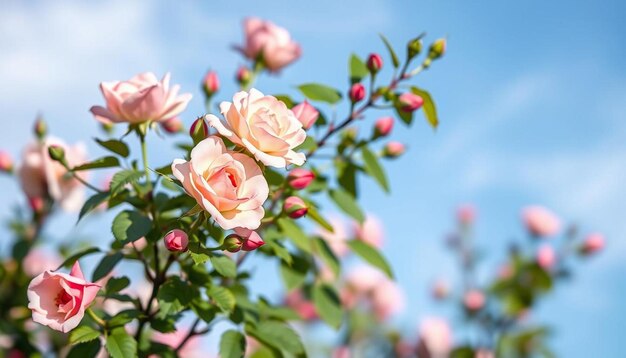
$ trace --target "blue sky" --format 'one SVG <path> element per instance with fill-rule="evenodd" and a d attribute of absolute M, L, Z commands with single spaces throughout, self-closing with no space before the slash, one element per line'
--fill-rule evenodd
<path fill-rule="evenodd" d="M 608 236 L 609 248 L 602 256 L 585 264 L 571 284 L 564 286 L 536 312 L 536 317 L 556 324 L 555 348 L 564 357 L 619 356 L 619 339 L 625 328 L 626 307 L 620 298 L 625 294 L 626 244 L 623 216 L 626 211 L 626 168 L 621 161 L 626 157 L 626 67 L 626 29 L 622 21 L 626 3 L 618 1 L 484 1 L 480 2 L 450 1 L 319 0 L 314 2 L 277 1 L 234 3 L 225 1 L 201 2 L 129 2 L 9 1 L 0 5 L 0 82 L 1 145 L 17 156 L 23 143 L 29 139 L 32 120 L 39 111 L 45 114 L 53 133 L 72 142 L 100 134 L 87 109 L 102 102 L 97 84 L 102 80 L 125 79 L 140 71 L 172 72 L 172 81 L 196 96 L 183 118 L 187 124 L 204 111 L 197 82 L 210 66 L 219 72 L 224 83 L 221 100 L 236 88 L 228 80 L 243 61 L 229 47 L 241 40 L 241 17 L 255 14 L 286 27 L 303 46 L 304 57 L 276 78 L 263 77 L 256 86 L 264 92 L 293 92 L 293 84 L 315 81 L 345 88 L 346 62 L 350 53 L 385 52 L 376 35 L 381 31 L 400 47 L 412 36 L 426 31 L 429 39 L 448 35 L 448 54 L 417 81 L 432 92 L 440 111 L 441 126 L 434 134 L 422 120 L 409 130 L 397 125 L 393 136 L 410 146 L 406 156 L 388 164 L 393 194 L 386 197 L 370 181 L 364 181 L 364 206 L 385 221 L 388 246 L 384 249 L 409 297 L 410 307 L 400 320 L 408 330 L 414 330 L 422 316 L 443 311 L 431 304 L 425 289 L 432 278 L 452 272 L 451 261 L 443 249 L 442 238 L 452 225 L 452 213 L 457 204 L 470 201 L 479 207 L 478 242 L 487 253 L 498 256 L 510 238 L 522 233 L 518 218 L 521 206 L 536 203 L 550 207 L 567 221 L 577 221 L 584 230 L 600 230 Z M 23 199 L 16 193 L 16 184 L 1 178 L 0 192 L 6 203 L 1 211 L 5 218 L 14 202 Z M 107 223 L 103 220 L 91 220 L 72 231 L 72 236 L 97 237 Z M 159 148 L 151 160 L 154 165 L 166 164 L 176 155 L 174 150 Z M 48 233 L 62 242 L 69 234 L 65 229 Z M 152 137 L 153 147 L 163 147 L 163 141 Z M 73 222 L 70 217 L 58 217 L 57 223 Z M 93 157 L 101 152 L 90 144 Z"/>

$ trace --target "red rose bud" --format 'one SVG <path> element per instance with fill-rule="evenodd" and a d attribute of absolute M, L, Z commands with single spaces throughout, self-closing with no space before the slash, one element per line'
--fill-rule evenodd
<path fill-rule="evenodd" d="M 203 82 L 203 89 L 207 97 L 211 97 L 218 91 L 220 86 L 219 79 L 216 72 L 214 71 L 209 71 L 205 76 Z"/>
<path fill-rule="evenodd" d="M 469 204 L 465 204 L 458 207 L 457 212 L 457 218 L 458 222 L 462 225 L 467 226 L 471 225 L 475 221 L 476 215 L 476 209 L 473 205 Z"/>
<path fill-rule="evenodd" d="M 208 136 L 209 130 L 208 126 L 203 117 L 198 117 L 194 122 L 190 128 L 189 133 L 193 140 L 194 144 L 196 144 L 204 139 Z"/>
<path fill-rule="evenodd" d="M 383 66 L 383 61 L 380 55 L 375 53 L 371 54 L 370 54 L 367 60 L 367 66 L 371 73 L 375 74 L 381 70 Z"/>
<path fill-rule="evenodd" d="M 242 248 L 243 251 L 252 251 L 264 245 L 265 243 L 262 239 L 258 234 L 258 233 L 254 231 L 250 231 L 249 234 L 246 239 L 243 243 Z"/>
<path fill-rule="evenodd" d="M 319 116 L 319 112 L 305 100 L 305 101 L 293 107 L 292 111 L 296 117 L 302 124 L 305 130 L 310 128 L 317 120 Z"/>
<path fill-rule="evenodd" d="M 399 96 L 398 101 L 399 99 L 400 109 L 405 112 L 412 112 L 418 109 L 423 105 L 424 101 L 421 97 L 411 92 L 406 92 Z"/>
<path fill-rule="evenodd" d="M 307 214 L 308 210 L 307 206 L 301 198 L 294 196 L 289 196 L 285 201 L 283 207 L 284 210 L 291 219 L 297 219 Z"/>
<path fill-rule="evenodd" d="M 7 173 L 11 173 L 13 169 L 13 162 L 12 158 L 9 153 L 4 151 L 0 151 L 0 171 L 3 172 Z"/>
<path fill-rule="evenodd" d="M 239 235 L 235 234 L 229 234 L 224 240 L 223 245 L 222 243 L 222 248 L 227 251 L 233 253 L 239 252 L 241 249 L 244 241 Z"/>
<path fill-rule="evenodd" d="M 473 289 L 466 292 L 463 298 L 463 303 L 466 309 L 473 312 L 477 311 L 483 308 L 485 304 L 486 299 L 484 295 L 480 290 Z"/>
<path fill-rule="evenodd" d="M 362 84 L 358 83 L 356 83 L 350 88 L 349 95 L 350 98 L 353 103 L 359 102 L 365 98 L 365 88 Z"/>
<path fill-rule="evenodd" d="M 61 163 L 65 163 L 65 151 L 63 147 L 56 145 L 51 145 L 48 147 L 48 151 L 50 158 Z"/>
<path fill-rule="evenodd" d="M 36 137 L 37 138 L 41 140 L 46 136 L 47 132 L 47 125 L 45 121 L 44 121 L 42 117 L 38 117 L 35 122 L 34 125 L 33 130 Z"/>
<path fill-rule="evenodd" d="M 315 178 L 315 174 L 311 171 L 306 169 L 300 168 L 294 168 L 288 175 L 287 179 L 289 184 L 293 189 L 300 190 L 306 188 Z"/>
<path fill-rule="evenodd" d="M 580 252 L 585 255 L 589 255 L 597 252 L 603 249 L 605 245 L 605 240 L 603 235 L 598 233 L 594 233 L 587 236 L 583 242 L 580 248 Z"/>
<path fill-rule="evenodd" d="M 44 207 L 44 202 L 43 198 L 39 197 L 33 197 L 28 199 L 29 203 L 29 205 L 33 211 L 33 212 L 37 213 L 41 213 L 43 211 Z"/>
<path fill-rule="evenodd" d="M 167 249 L 172 252 L 183 252 L 187 250 L 188 244 L 188 237 L 187 233 L 183 231 L 178 229 L 174 229 L 167 233 L 164 237 L 164 242 Z"/>
<path fill-rule="evenodd" d="M 245 66 L 241 66 L 237 71 L 236 75 L 236 79 L 239 84 L 243 86 L 244 86 L 249 82 L 251 78 L 251 74 L 249 69 Z"/>
<path fill-rule="evenodd" d="M 375 124 L 374 135 L 375 138 L 382 137 L 384 137 L 390 134 L 393 128 L 394 122 L 394 121 L 393 117 L 382 117 L 377 120 Z"/>
<path fill-rule="evenodd" d="M 394 142 L 390 142 L 384 147 L 383 152 L 383 156 L 387 158 L 396 158 L 403 154 L 405 150 L 405 147 L 403 143 L 392 141 Z"/>
<path fill-rule="evenodd" d="M 437 59 L 444 55 L 446 47 L 446 40 L 443 38 L 439 38 L 441 39 L 437 39 L 433 44 L 432 43 L 429 49 L 429 53 L 428 57 L 431 59 Z"/>
<path fill-rule="evenodd" d="M 161 121 L 161 126 L 165 132 L 172 134 L 174 134 L 182 131 L 183 127 L 182 123 L 180 119 L 176 117 L 175 117 L 162 122 Z"/>

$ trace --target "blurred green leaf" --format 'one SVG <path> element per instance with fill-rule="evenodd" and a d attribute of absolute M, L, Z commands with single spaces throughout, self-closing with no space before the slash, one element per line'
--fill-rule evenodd
<path fill-rule="evenodd" d="M 300 356 L 305 354 L 304 347 L 298 334 L 290 327 L 284 323 L 276 321 L 267 320 L 261 322 L 255 326 L 250 325 L 246 325 L 246 333 L 255 338 L 262 343 L 275 349 L 281 351 L 288 356 Z"/>
<path fill-rule="evenodd" d="M 222 334 L 220 345 L 220 357 L 225 358 L 239 358 L 243 357 L 246 349 L 246 341 L 244 336 L 239 332 L 235 330 L 228 330 Z"/>
<path fill-rule="evenodd" d="M 117 193 L 123 189 L 125 185 L 136 182 L 142 177 L 144 176 L 144 173 L 136 170 L 130 169 L 122 170 L 116 173 L 112 178 L 110 184 L 110 191 L 113 195 Z"/>
<path fill-rule="evenodd" d="M 318 315 L 330 326 L 337 330 L 340 328 L 342 321 L 343 314 L 339 297 L 335 291 L 331 286 L 324 284 L 317 284 L 313 287 L 312 298 Z"/>
<path fill-rule="evenodd" d="M 231 278 L 235 278 L 237 275 L 237 268 L 235 262 L 227 256 L 212 256 L 210 259 L 213 267 L 219 274 L 225 277 Z"/>
<path fill-rule="evenodd" d="M 109 274 L 113 269 L 121 260 L 123 256 L 121 252 L 116 252 L 114 253 L 110 253 L 104 256 L 98 265 L 95 269 L 92 276 L 92 282 L 97 281 Z"/>
<path fill-rule="evenodd" d="M 95 253 L 100 252 L 100 249 L 99 249 L 95 247 L 90 247 L 85 249 L 84 249 L 68 257 L 57 269 L 57 270 L 61 268 L 62 267 L 68 267 L 72 266 L 75 262 L 84 256 L 86 256 Z"/>
<path fill-rule="evenodd" d="M 78 221 L 81 221 L 82 217 L 108 200 L 109 196 L 108 191 L 103 193 L 97 193 L 92 196 L 86 201 L 81 209 L 78 217 Z"/>
<path fill-rule="evenodd" d="M 78 344 L 72 347 L 68 354 L 65 358 L 80 358 L 93 357 L 97 357 L 101 349 L 101 344 L 100 340 L 91 340 L 91 341 L 83 343 Z"/>
<path fill-rule="evenodd" d="M 117 167 L 120 165 L 119 160 L 115 157 L 111 156 L 107 156 L 95 160 L 72 168 L 72 171 L 79 171 L 93 169 L 108 168 L 113 167 Z"/>
<path fill-rule="evenodd" d="M 380 164 L 376 155 L 371 152 L 366 146 L 362 146 L 361 150 L 364 163 L 365 169 L 370 176 L 374 178 L 379 185 L 383 188 L 385 192 L 389 193 L 389 185 L 384 171 Z"/>
<path fill-rule="evenodd" d="M 371 246 L 360 240 L 349 240 L 347 243 L 352 251 L 362 258 L 367 262 L 383 271 L 389 278 L 393 278 L 393 274 L 391 268 L 384 257 L 382 255 L 377 249 Z"/>
<path fill-rule="evenodd" d="M 298 225 L 294 223 L 292 219 L 286 218 L 279 218 L 277 221 L 280 231 L 290 238 L 293 243 L 300 249 L 308 253 L 312 251 L 310 238 L 306 235 Z"/>
<path fill-rule="evenodd" d="M 106 292 L 107 294 L 112 293 L 116 293 L 122 290 L 130 285 L 130 281 L 128 277 L 124 276 L 120 277 L 112 277 L 107 281 L 106 286 Z"/>
<path fill-rule="evenodd" d="M 438 127 L 439 121 L 434 101 L 428 91 L 415 87 L 411 87 L 411 92 L 420 96 L 424 100 L 423 107 L 422 107 L 427 120 L 433 129 L 435 129 Z"/>
<path fill-rule="evenodd" d="M 334 229 L 330 223 L 321 215 L 315 207 L 311 205 L 311 206 L 308 207 L 307 215 L 307 219 L 308 218 L 314 221 L 322 227 L 327 231 L 333 233 Z"/>
<path fill-rule="evenodd" d="M 330 197 L 337 206 L 337 207 L 360 223 L 361 223 L 365 220 L 365 216 L 352 195 L 341 189 L 331 189 L 329 192 Z"/>
<path fill-rule="evenodd" d="M 128 358 L 137 357 L 137 343 L 134 338 L 129 335 L 124 328 L 117 328 L 112 331 L 110 335 L 108 335 L 106 342 L 106 348 L 112 358 Z"/>
<path fill-rule="evenodd" d="M 310 266 L 307 260 L 302 257 L 297 255 L 292 255 L 293 263 L 290 265 L 281 260 L 280 271 L 283 281 L 287 290 L 290 291 L 301 286 L 305 282 Z"/>
<path fill-rule="evenodd" d="M 298 88 L 303 95 L 309 99 L 315 101 L 319 101 L 326 102 L 332 104 L 336 103 L 340 101 L 342 97 L 341 93 L 337 90 L 331 87 L 325 85 L 313 83 L 309 83 L 298 86 Z"/>
<path fill-rule="evenodd" d="M 160 287 L 157 297 L 160 309 L 156 317 L 165 318 L 170 314 L 174 314 L 179 312 L 188 305 L 193 298 L 193 288 L 187 283 L 182 281 L 180 277 L 172 276 Z"/>
<path fill-rule="evenodd" d="M 356 54 L 351 54 L 349 62 L 350 80 L 351 84 L 359 82 L 365 77 L 369 75 L 369 71 L 366 65 Z"/>
<path fill-rule="evenodd" d="M 320 238 L 316 238 L 313 242 L 314 242 L 314 246 L 318 255 L 326 265 L 333 273 L 335 277 L 339 277 L 340 269 L 340 262 L 328 245 L 326 241 Z"/>
<path fill-rule="evenodd" d="M 128 309 L 119 312 L 113 317 L 108 321 L 108 328 L 115 327 L 120 327 L 124 326 L 132 321 L 138 317 L 142 313 L 135 309 Z"/>
<path fill-rule="evenodd" d="M 379 34 L 379 35 L 384 43 L 389 53 L 392 60 L 392 65 L 393 63 L 394 68 L 398 68 L 400 64 L 399 60 L 392 46 L 385 36 L 383 34 Z"/>
<path fill-rule="evenodd" d="M 236 302 L 235 298 L 232 292 L 227 289 L 228 288 L 217 286 L 211 286 L 207 291 L 208 296 L 213 299 L 219 308 L 226 312 L 230 312 L 234 309 Z"/>
<path fill-rule="evenodd" d="M 108 150 L 123 157 L 128 157 L 130 152 L 128 146 L 123 141 L 119 140 L 102 140 L 95 138 L 95 140 L 99 145 Z"/>

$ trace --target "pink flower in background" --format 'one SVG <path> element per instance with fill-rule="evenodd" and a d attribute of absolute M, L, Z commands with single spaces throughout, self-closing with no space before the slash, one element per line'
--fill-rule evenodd
<path fill-rule="evenodd" d="M 301 290 L 297 289 L 288 293 L 285 299 L 285 304 L 289 307 L 293 309 L 302 319 L 307 321 L 316 320 L 318 317 L 314 304 L 309 300 L 305 298 Z"/>
<path fill-rule="evenodd" d="M 11 172 L 13 169 L 13 160 L 11 156 L 8 152 L 4 151 L 0 151 L 0 171 L 5 172 Z"/>
<path fill-rule="evenodd" d="M 475 353 L 474 358 L 494 358 L 496 357 L 493 351 L 490 350 L 485 348 L 481 348 L 475 351 Z"/>
<path fill-rule="evenodd" d="M 225 230 L 233 229 L 239 227 L 253 230 L 259 227 L 265 211 L 262 206 L 269 194 L 269 188 L 260 168 L 253 159 L 244 154 L 229 151 L 219 137 L 211 136 L 198 143 L 191 153 L 190 161 L 179 159 L 173 160 L 172 171 L 175 177 L 180 180 L 186 192 L 195 199 L 200 206 L 209 213 L 216 222 Z"/>
<path fill-rule="evenodd" d="M 244 20 L 244 30 L 245 34 L 244 45 L 241 47 L 237 47 L 246 57 L 252 60 L 262 57 L 263 62 L 270 71 L 277 71 L 291 63 L 300 57 L 301 53 L 300 45 L 293 41 L 288 31 L 285 29 L 276 25 L 269 21 L 264 21 L 258 18 L 251 17 Z"/>
<path fill-rule="evenodd" d="M 33 277 L 38 275 L 47 270 L 56 270 L 63 262 L 62 258 L 55 252 L 46 250 L 40 248 L 30 249 L 28 255 L 24 259 L 22 263 L 23 270 L 28 276 Z"/>
<path fill-rule="evenodd" d="M 437 299 L 444 299 L 449 295 L 450 291 L 450 287 L 447 281 L 446 281 L 442 279 L 438 279 L 433 285 L 432 290 L 432 295 Z"/>
<path fill-rule="evenodd" d="M 467 291 L 464 295 L 463 299 L 463 303 L 466 309 L 470 311 L 477 311 L 483 308 L 485 304 L 486 299 L 484 294 L 480 290 L 472 289 Z"/>
<path fill-rule="evenodd" d="M 297 119 L 301 122 L 305 130 L 309 129 L 317 120 L 319 116 L 319 112 L 316 108 L 312 106 L 305 99 L 305 101 L 293 107 L 292 110 Z"/>
<path fill-rule="evenodd" d="M 335 348 L 332 353 L 332 358 L 352 358 L 350 348 L 349 346 L 338 346 L 340 347 Z"/>
<path fill-rule="evenodd" d="M 603 235 L 598 233 L 592 233 L 587 236 L 583 242 L 582 247 L 582 252 L 586 254 L 590 254 L 594 253 L 603 249 L 605 245 L 605 240 Z"/>
<path fill-rule="evenodd" d="M 349 234 L 348 233 L 345 222 L 338 216 L 331 216 L 328 220 L 333 229 L 333 232 L 328 231 L 320 227 L 317 228 L 317 234 L 323 238 L 327 243 L 330 247 L 333 252 L 339 257 L 343 257 L 348 253 L 349 249 L 346 242 L 348 239 Z"/>
<path fill-rule="evenodd" d="M 506 263 L 507 264 L 503 264 L 498 268 L 497 273 L 497 275 L 499 279 L 508 279 L 512 277 L 514 273 L 514 271 L 510 264 Z"/>
<path fill-rule="evenodd" d="M 33 321 L 65 333 L 76 327 L 81 321 L 84 315 L 84 311 L 95 298 L 100 288 L 98 284 L 86 281 L 77 261 L 69 274 L 45 271 L 33 279 L 28 287 L 28 308 L 32 310 Z"/>
<path fill-rule="evenodd" d="M 381 321 L 385 320 L 394 314 L 401 312 L 405 306 L 405 297 L 403 292 L 399 286 L 395 282 L 384 277 L 374 289 L 372 295 L 372 307 L 377 318 Z"/>
<path fill-rule="evenodd" d="M 465 225 L 469 225 L 473 224 L 476 218 L 476 209 L 473 205 L 469 204 L 465 204 L 458 207 L 457 212 L 457 219 L 460 224 Z"/>
<path fill-rule="evenodd" d="M 406 150 L 405 145 L 399 142 L 395 141 L 390 141 L 383 149 L 383 156 L 387 158 L 396 158 L 403 154 Z"/>
<path fill-rule="evenodd" d="M 219 79 L 216 72 L 214 71 L 209 71 L 205 76 L 202 85 L 204 91 L 207 96 L 208 97 L 210 97 L 214 94 L 219 90 L 220 84 Z"/>
<path fill-rule="evenodd" d="M 547 245 L 542 245 L 537 252 L 536 259 L 539 266 L 546 270 L 550 269 L 555 265 L 556 261 L 556 254 L 554 250 L 551 246 Z"/>
<path fill-rule="evenodd" d="M 185 109 L 192 98 L 192 94 L 178 94 L 181 86 L 175 85 L 170 88 L 170 76 L 168 72 L 160 82 L 154 73 L 148 72 L 139 74 L 127 81 L 101 82 L 100 88 L 106 102 L 106 107 L 98 106 L 93 106 L 90 110 L 97 120 L 105 124 L 126 122 L 136 124 L 150 121 L 161 122 L 177 116 Z"/>
<path fill-rule="evenodd" d="M 419 334 L 419 341 L 420 351 L 426 350 L 427 356 L 433 358 L 444 358 L 448 356 L 452 348 L 452 331 L 447 321 L 441 318 L 431 317 L 425 319 L 420 323 Z"/>
<path fill-rule="evenodd" d="M 400 105 L 401 110 L 405 112 L 412 112 L 418 109 L 423 105 L 424 101 L 420 96 L 415 94 L 411 92 L 402 93 L 398 98 Z"/>
<path fill-rule="evenodd" d="M 152 338 L 154 341 L 168 346 L 174 349 L 176 349 L 185 338 L 190 330 L 188 329 L 176 329 L 174 332 L 168 333 L 155 332 Z M 177 352 L 179 357 L 200 358 L 206 358 L 207 356 L 201 345 L 201 341 L 197 335 L 188 340 L 182 349 Z"/>
<path fill-rule="evenodd" d="M 165 132 L 172 134 L 178 133 L 182 131 L 183 129 L 183 125 L 181 120 L 177 117 L 173 117 L 173 118 L 168 119 L 161 122 L 161 126 Z"/>
<path fill-rule="evenodd" d="M 561 225 L 559 218 L 553 213 L 544 207 L 538 206 L 530 206 L 523 209 L 522 216 L 523 221 L 528 231 L 533 235 L 539 237 L 548 237 L 556 235 L 559 232 Z"/>
<path fill-rule="evenodd" d="M 82 143 L 70 146 L 59 139 L 48 137 L 44 143 L 34 142 L 26 146 L 21 165 L 18 170 L 18 175 L 22 189 L 28 198 L 36 200 L 50 198 L 59 203 L 64 210 L 71 211 L 76 211 L 80 209 L 84 201 L 84 188 L 80 182 L 67 173 L 66 169 L 59 163 L 51 159 L 48 153 L 48 147 L 53 145 L 63 148 L 66 160 L 70 167 L 85 163 L 87 159 L 85 147 Z M 79 176 L 85 177 L 84 172 L 77 172 Z"/>
<path fill-rule="evenodd" d="M 382 117 L 378 119 L 375 123 L 375 135 L 378 137 L 383 137 L 388 136 L 391 132 L 393 128 L 394 124 L 394 118 L 390 116 L 386 116 L 388 117 Z"/>
<path fill-rule="evenodd" d="M 229 139 L 234 143 L 247 149 L 256 159 L 269 166 L 283 168 L 290 164 L 302 165 L 306 159 L 304 153 L 296 153 L 293 149 L 303 143 L 306 138 L 306 133 L 301 124 L 292 111 L 287 108 L 285 104 L 272 96 L 266 96 L 256 89 L 252 89 L 248 92 L 239 92 L 234 95 L 233 102 L 221 102 L 220 110 L 225 119 L 224 123 L 211 113 L 205 117 L 209 124 L 218 130 L 219 134 Z"/>
<path fill-rule="evenodd" d="M 382 222 L 376 217 L 372 215 L 367 215 L 366 219 L 361 225 L 357 222 L 353 222 L 354 235 L 357 240 L 360 240 L 374 247 L 379 248 L 383 247 L 384 239 L 384 231 Z"/>
<path fill-rule="evenodd" d="M 289 184 L 293 189 L 300 190 L 305 188 L 309 186 L 311 182 L 315 179 L 315 174 L 311 171 L 307 169 L 301 168 L 296 168 L 291 170 L 288 175 L 287 180 Z"/>

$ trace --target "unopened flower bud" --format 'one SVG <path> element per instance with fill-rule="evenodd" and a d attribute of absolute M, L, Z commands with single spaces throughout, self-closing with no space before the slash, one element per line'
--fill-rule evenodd
<path fill-rule="evenodd" d="M 175 117 L 162 122 L 161 121 L 161 126 L 165 132 L 172 134 L 174 134 L 182 131 L 183 125 L 181 121 L 178 117 Z"/>
<path fill-rule="evenodd" d="M 375 138 L 384 137 L 390 134 L 392 130 L 394 125 L 394 121 L 393 117 L 383 117 L 381 118 L 380 118 L 375 122 L 374 135 Z"/>
<path fill-rule="evenodd" d="M 589 255 L 597 252 L 603 249 L 605 245 L 605 240 L 603 235 L 598 233 L 594 233 L 587 236 L 583 242 L 580 248 L 580 252 L 584 255 Z"/>
<path fill-rule="evenodd" d="M 193 123 L 190 128 L 189 133 L 195 145 L 207 137 L 209 133 L 209 129 L 207 124 L 203 117 L 198 117 Z"/>
<path fill-rule="evenodd" d="M 44 203 L 45 205 L 43 198 L 39 197 L 32 197 L 28 199 L 29 205 L 33 211 L 33 212 L 37 213 L 41 213 L 42 212 L 44 208 Z"/>
<path fill-rule="evenodd" d="M 219 89 L 220 85 L 219 79 L 216 72 L 214 71 L 209 71 L 205 76 L 203 82 L 203 89 L 205 93 L 208 98 L 212 97 Z"/>
<path fill-rule="evenodd" d="M 447 282 L 443 280 L 437 280 L 434 284 L 432 288 L 432 293 L 435 299 L 442 300 L 448 297 L 448 296 L 450 292 L 450 288 Z"/>
<path fill-rule="evenodd" d="M 64 148 L 58 145 L 51 145 L 48 147 L 48 151 L 50 158 L 61 163 L 65 163 L 65 152 Z"/>
<path fill-rule="evenodd" d="M 312 171 L 302 168 L 294 168 L 288 175 L 287 180 L 289 184 L 293 189 L 300 190 L 305 188 L 315 179 L 315 175 Z"/>
<path fill-rule="evenodd" d="M 407 46 L 407 50 L 409 59 L 411 59 L 418 55 L 422 50 L 423 46 L 422 39 L 419 37 L 410 41 Z"/>
<path fill-rule="evenodd" d="M 12 158 L 8 152 L 4 151 L 0 151 L 0 172 L 11 173 L 13 169 L 13 162 Z"/>
<path fill-rule="evenodd" d="M 458 207 L 457 212 L 457 219 L 459 223 L 464 226 L 469 226 L 475 221 L 476 217 L 476 209 L 473 205 L 469 204 L 465 204 Z"/>
<path fill-rule="evenodd" d="M 164 237 L 164 242 L 167 249 L 172 252 L 186 252 L 188 245 L 188 237 L 187 233 L 179 229 L 175 229 L 168 232 Z"/>
<path fill-rule="evenodd" d="M 110 134 L 112 133 L 114 128 L 114 124 L 110 122 L 105 122 L 107 123 L 100 123 L 100 126 L 103 131 L 108 134 Z"/>
<path fill-rule="evenodd" d="M 312 106 L 305 100 L 305 101 L 293 107 L 292 111 L 296 117 L 302 124 L 305 130 L 310 128 L 317 120 L 319 116 L 319 111 Z"/>
<path fill-rule="evenodd" d="M 289 196 L 285 201 L 283 207 L 284 210 L 291 219 L 297 219 L 307 214 L 308 209 L 305 203 L 301 198 L 294 196 Z"/>
<path fill-rule="evenodd" d="M 250 231 L 250 232 L 246 239 L 243 243 L 242 248 L 243 251 L 253 251 L 260 247 L 264 245 L 265 243 L 256 231 Z"/>
<path fill-rule="evenodd" d="M 38 117 L 35 122 L 34 125 L 33 130 L 36 137 L 40 140 L 41 140 L 46 137 L 47 131 L 47 125 L 45 121 L 44 121 L 42 117 Z"/>
<path fill-rule="evenodd" d="M 466 309 L 473 312 L 477 311 L 483 308 L 486 300 L 484 295 L 480 290 L 473 289 L 466 292 L 463 298 L 463 303 Z"/>
<path fill-rule="evenodd" d="M 251 79 L 251 75 L 250 71 L 247 67 L 243 66 L 241 66 L 237 71 L 236 75 L 236 79 L 238 83 L 242 86 L 246 86 L 249 82 Z"/>
<path fill-rule="evenodd" d="M 364 86 L 360 83 L 356 83 L 351 86 L 349 93 L 349 96 L 352 102 L 355 103 L 360 101 L 364 99 L 365 97 L 365 93 L 366 91 Z"/>
<path fill-rule="evenodd" d="M 235 234 L 229 234 L 224 240 L 223 245 L 222 243 L 222 248 L 227 251 L 233 253 L 239 252 L 241 249 L 244 241 L 239 235 Z"/>
<path fill-rule="evenodd" d="M 423 105 L 424 101 L 422 97 L 411 92 L 406 92 L 399 96 L 398 100 L 399 104 L 401 110 L 405 112 L 412 112 L 418 109 Z"/>
<path fill-rule="evenodd" d="M 358 128 L 355 127 L 351 127 L 346 129 L 342 132 L 342 139 L 346 141 L 352 142 L 355 143 L 358 135 Z"/>
<path fill-rule="evenodd" d="M 440 38 L 431 44 L 429 51 L 428 57 L 431 59 L 437 59 L 444 55 L 446 47 L 446 41 L 444 38 Z"/>
<path fill-rule="evenodd" d="M 537 264 L 545 270 L 549 270 L 555 265 L 556 261 L 556 254 L 554 250 L 551 246 L 547 245 L 543 245 L 537 250 L 536 258 Z"/>
<path fill-rule="evenodd" d="M 383 61 L 380 55 L 376 53 L 371 53 L 373 54 L 370 54 L 367 60 L 367 66 L 369 70 L 372 74 L 375 74 L 381 70 L 383 66 Z"/>
<path fill-rule="evenodd" d="M 403 154 L 405 150 L 405 145 L 399 142 L 392 141 L 392 142 L 387 143 L 383 150 L 383 156 L 387 158 L 396 158 Z"/>

